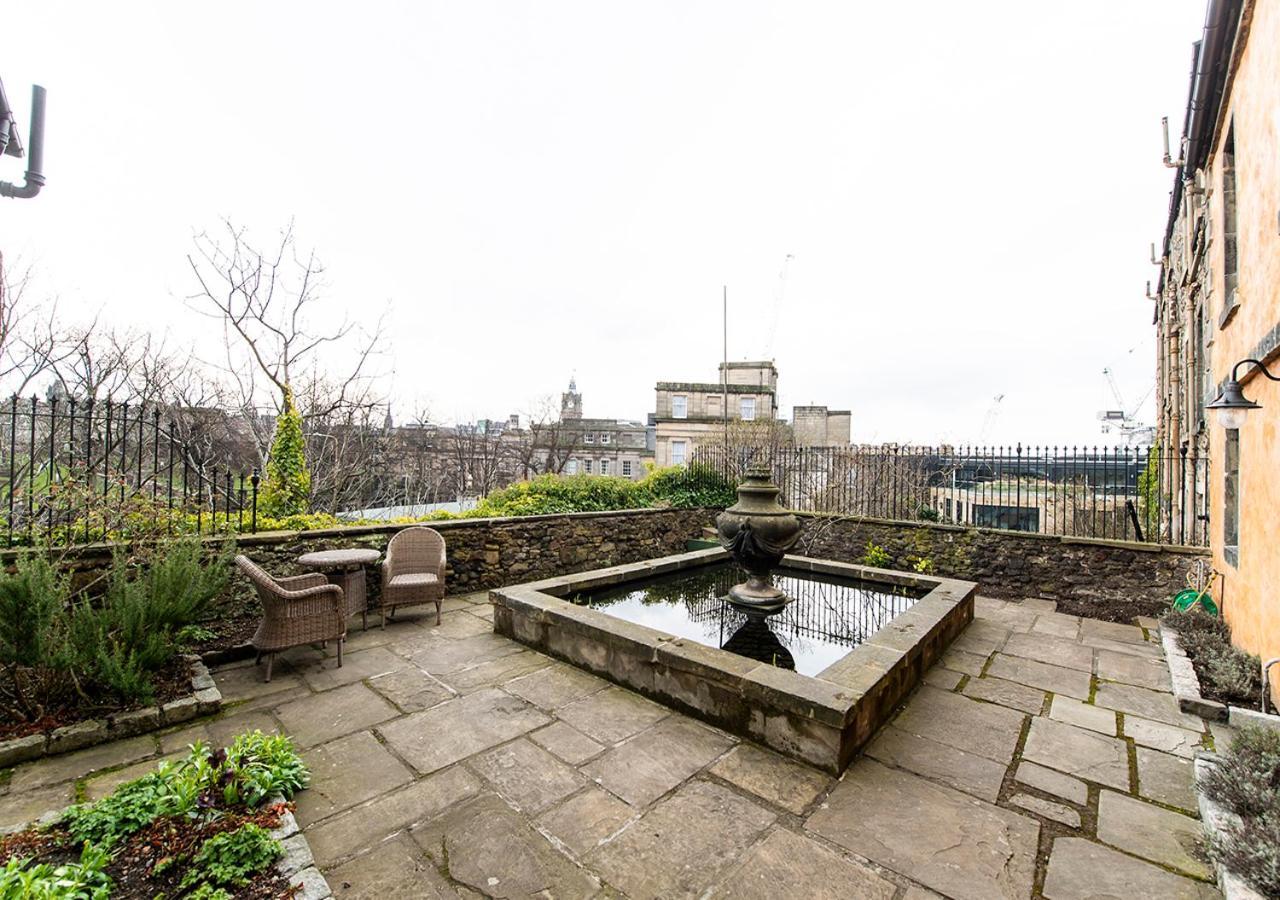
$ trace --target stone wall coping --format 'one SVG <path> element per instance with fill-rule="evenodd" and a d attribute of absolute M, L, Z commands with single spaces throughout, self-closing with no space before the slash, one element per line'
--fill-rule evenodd
<path fill-rule="evenodd" d="M 198 716 L 212 715 L 222 709 L 222 696 L 206 666 L 197 655 L 186 654 L 185 658 L 191 671 L 191 693 L 161 705 L 113 713 L 105 717 L 86 720 L 41 733 L 0 741 L 0 769 L 9 768 L 19 763 L 82 749 L 116 740 L 133 737 L 192 720 Z"/>
<path fill-rule="evenodd" d="M 315 529 L 282 530 L 235 534 L 201 535 L 200 540 L 205 543 L 215 544 L 232 539 L 238 546 L 247 547 L 288 542 L 390 535 L 409 527 L 424 526 L 443 531 L 474 528 L 483 528 L 524 524 L 534 525 L 551 522 L 658 515 L 672 512 L 675 507 L 645 507 L 632 509 L 544 514 L 525 516 L 460 518 L 403 523 L 357 524 Z M 77 559 L 108 558 L 119 542 L 98 542 L 65 548 L 67 557 Z M 0 551 L 0 562 L 7 564 L 36 548 L 14 547 Z M 700 508 L 678 508 L 682 512 L 697 512 Z"/>
<path fill-rule="evenodd" d="M 814 512 L 795 512 L 796 517 L 819 520 L 826 519 L 841 519 L 874 525 L 894 526 L 901 528 L 916 528 L 955 533 L 974 532 L 1012 539 L 1025 539 L 1074 544 L 1109 547 L 1140 552 L 1168 552 L 1180 555 L 1208 556 L 1210 548 L 1190 545 L 1165 544 L 1113 539 L 1048 534 L 933 522 L 925 520 L 908 520 Z"/>

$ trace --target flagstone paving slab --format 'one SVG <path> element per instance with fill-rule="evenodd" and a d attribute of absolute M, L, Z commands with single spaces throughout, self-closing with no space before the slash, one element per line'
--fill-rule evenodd
<path fill-rule="evenodd" d="M 535 815 L 584 786 L 586 780 L 575 769 L 562 763 L 545 750 L 524 739 L 520 738 L 474 758 L 468 765 L 490 783 L 507 802 L 519 810 L 530 815 Z"/>
<path fill-rule="evenodd" d="M 987 674 L 1058 694 L 1064 694 L 1080 699 L 1089 699 L 1091 678 L 1089 673 L 1015 656 L 1009 656 L 1002 653 L 995 656 L 987 670 Z"/>
<path fill-rule="evenodd" d="M 1131 787 L 1127 745 L 1121 740 L 1104 736 L 1050 719 L 1036 718 L 1032 722 L 1022 756 L 1026 759 L 1067 774 L 1127 791 Z"/>
<path fill-rule="evenodd" d="M 994 896 L 1027 896 L 1031 893 L 1040 825 L 1028 817 L 989 805 L 960 792 L 864 758 L 853 765 L 822 807 L 807 819 L 805 828 L 863 857 L 891 869 L 941 893 L 964 900 L 986 900 Z"/>
<path fill-rule="evenodd" d="M 561 759 L 573 765 L 578 765 L 602 752 L 605 747 L 563 722 L 556 721 L 551 724 L 530 733 L 529 738 Z"/>
<path fill-rule="evenodd" d="M 0 798 L 0 830 L 6 830 L 21 826 L 64 808 L 74 801 L 74 786 L 70 781 L 59 784 L 41 786 L 10 793 Z"/>
<path fill-rule="evenodd" d="M 1010 804 L 1075 829 L 1079 829 L 1081 825 L 1081 817 L 1077 811 L 1064 805 L 1026 794 L 1017 794 L 1010 798 Z"/>
<path fill-rule="evenodd" d="M 1181 712 L 1173 695 L 1124 684 L 1106 682 L 1099 684 L 1094 700 L 1095 704 L 1152 720 L 1193 730 L 1203 730 L 1203 724 L 1199 717 Z"/>
<path fill-rule="evenodd" d="M 311 774 L 309 787 L 296 797 L 296 815 L 300 824 L 307 825 L 389 791 L 410 781 L 414 774 L 381 745 L 369 731 L 364 731 L 332 741 L 302 754 Z"/>
<path fill-rule="evenodd" d="M 1094 650 L 1074 640 L 1039 634 L 1012 634 L 1001 651 L 1003 654 L 1025 658 L 1049 664 L 1082 671 L 1087 673 L 1092 671 Z"/>
<path fill-rule="evenodd" d="M 1049 634 L 1074 640 L 1079 637 L 1080 618 L 1054 612 L 1038 615 L 1031 630 L 1036 633 Z"/>
<path fill-rule="evenodd" d="M 437 866 L 447 866 L 450 877 L 462 885 L 485 896 L 498 898 L 551 897 L 590 897 L 600 889 L 599 879 L 577 865 L 528 824 L 520 814 L 496 795 L 485 793 L 435 819 L 411 830 L 411 835 Z"/>
<path fill-rule="evenodd" d="M 1019 712 L 990 704 L 980 703 L 966 697 L 922 686 L 913 696 L 907 706 L 892 723 L 898 730 L 930 739 L 939 743 L 1005 764 L 1012 758 L 1021 730 L 1024 716 Z"/>
<path fill-rule="evenodd" d="M 433 772 L 546 724 L 551 720 L 547 716 L 522 700 L 495 688 L 488 688 L 384 724 L 378 730 L 392 750 L 422 774 Z"/>
<path fill-rule="evenodd" d="M 484 687 L 500 685 L 518 677 L 551 665 L 553 659 L 534 651 L 528 650 L 486 661 L 478 665 L 440 676 L 440 680 L 458 693 L 468 693 Z"/>
<path fill-rule="evenodd" d="M 312 691 L 320 691 L 389 673 L 403 668 L 405 660 L 384 647 L 376 646 L 356 652 L 344 652 L 343 665 L 338 667 L 335 659 L 315 658 L 305 664 L 295 664 L 295 669 Z"/>
<path fill-rule="evenodd" d="M 1194 785 L 1194 770 L 1192 761 L 1139 746 L 1136 750 L 1140 796 L 1172 806 L 1193 811 L 1197 809 L 1197 797 Z"/>
<path fill-rule="evenodd" d="M 483 620 L 477 621 L 477 617 L 469 615 L 465 609 L 441 614 L 441 625 L 435 625 L 434 618 L 423 624 L 424 629 L 430 634 L 437 636 L 451 638 L 463 638 L 491 633 L 493 628 L 486 625 Z"/>
<path fill-rule="evenodd" d="M 456 693 L 439 680 L 417 668 L 402 662 L 403 667 L 396 671 L 369 679 L 369 686 L 404 712 L 414 712 L 430 708 L 455 697 Z"/>
<path fill-rule="evenodd" d="M 617 837 L 588 854 L 584 860 L 610 884 L 637 900 L 700 895 L 715 884 L 764 830 L 775 821 L 775 814 L 745 799 L 724 786 L 708 782 L 692 781 L 624 829 Z"/>
<path fill-rule="evenodd" d="M 940 689 L 949 691 L 955 688 L 964 677 L 964 673 L 946 668 L 939 664 L 930 668 L 923 676 L 923 683 Z"/>
<path fill-rule="evenodd" d="M 609 682 L 576 668 L 560 663 L 555 664 L 510 681 L 505 686 L 506 690 L 543 709 L 554 710 L 574 701 L 590 695 L 609 687 Z"/>
<path fill-rule="evenodd" d="M 385 842 L 369 852 L 332 869 L 326 875 L 330 886 L 337 889 L 342 900 L 454 900 L 460 896 L 452 885 L 443 877 L 421 849 L 407 835 Z"/>
<path fill-rule="evenodd" d="M 752 744 L 742 743 L 713 765 L 709 772 L 759 797 L 796 815 L 802 815 L 809 806 L 836 781 L 833 777 Z"/>
<path fill-rule="evenodd" d="M 1107 649 L 1099 649 L 1097 653 L 1097 674 L 1100 679 L 1119 682 L 1169 693 L 1172 689 L 1168 667 L 1162 659 L 1133 655 Z"/>
<path fill-rule="evenodd" d="M 142 777 L 155 771 L 162 761 L 175 761 L 187 756 L 184 752 L 157 758 L 150 758 L 123 768 L 90 777 L 83 785 L 83 797 L 89 801 L 95 801 L 111 793 L 122 784 Z"/>
<path fill-rule="evenodd" d="M 9 783 L 10 793 L 17 793 L 72 780 L 96 771 L 128 764 L 145 758 L 154 757 L 157 752 L 157 741 L 150 734 L 134 738 L 100 744 L 87 749 L 45 758 L 20 765 L 15 769 Z"/>
<path fill-rule="evenodd" d="M 997 800 L 1007 765 L 898 730 L 892 726 L 886 726 L 868 748 L 866 755 L 881 762 L 922 775 L 991 802 Z"/>
<path fill-rule="evenodd" d="M 982 673 L 987 661 L 987 655 L 981 655 L 952 647 L 939 660 L 939 665 L 944 668 L 958 673 L 976 676 Z"/>
<path fill-rule="evenodd" d="M 305 832 L 317 864 L 323 869 L 376 845 L 385 838 L 410 826 L 436 817 L 446 809 L 478 793 L 482 788 L 481 781 L 462 767 L 453 767 L 420 780 L 308 827 Z"/>
<path fill-rule="evenodd" d="M 971 678 L 961 692 L 967 696 L 1019 710 L 1037 716 L 1042 710 L 1046 696 L 1045 691 L 995 677 Z"/>
<path fill-rule="evenodd" d="M 1086 643 L 1099 639 L 1128 643 L 1144 643 L 1146 639 L 1141 629 L 1137 626 L 1094 619 L 1083 619 L 1081 626 L 1081 640 Z"/>
<path fill-rule="evenodd" d="M 1194 758 L 1195 752 L 1203 748 L 1204 734 L 1161 722 L 1148 720 L 1135 715 L 1127 715 L 1124 721 L 1124 733 L 1139 745 L 1188 759 Z"/>
<path fill-rule="evenodd" d="M 1111 898 L 1147 897 L 1165 900 L 1209 900 L 1222 896 L 1210 885 L 1179 876 L 1156 866 L 1084 839 L 1059 837 L 1054 842 L 1049 860 L 1043 893 L 1046 900 L 1105 900 Z"/>
<path fill-rule="evenodd" d="M 1078 805 L 1085 805 L 1088 797 L 1088 786 L 1080 780 L 1026 760 L 1019 764 L 1015 774 L 1016 781 L 1041 791 L 1064 799 Z"/>
<path fill-rule="evenodd" d="M 273 667 L 273 677 L 271 682 L 264 682 L 265 665 L 256 665 L 251 661 L 247 663 L 228 668 L 222 668 L 217 671 L 216 683 L 225 704 L 279 693 L 299 688 L 305 687 L 305 683 L 299 675 L 290 671 L 289 666 L 278 659 Z M 332 661 L 328 661 L 328 665 L 337 665 Z"/>
<path fill-rule="evenodd" d="M 637 809 L 644 807 L 679 785 L 696 772 L 719 757 L 736 742 L 684 717 L 671 717 L 663 720 L 614 748 L 582 768 L 584 774 Z"/>
<path fill-rule="evenodd" d="M 1054 697 L 1050 708 L 1049 717 L 1055 720 L 1110 736 L 1117 736 L 1117 716 L 1114 710 L 1089 704 L 1071 697 L 1060 695 Z"/>
<path fill-rule="evenodd" d="M 558 712 L 558 717 L 589 737 L 604 744 L 613 744 L 649 726 L 670 714 L 669 710 L 622 688 L 612 687 L 563 706 Z"/>
<path fill-rule="evenodd" d="M 811 839 L 783 829 L 776 829 L 750 850 L 744 863 L 709 896 L 730 900 L 778 900 L 780 885 L 786 885 L 787 895 L 814 900 L 891 900 L 898 887 L 867 867 L 847 859 Z"/>
<path fill-rule="evenodd" d="M 636 810 L 613 795 L 597 787 L 590 787 L 566 799 L 563 803 L 544 813 L 537 821 L 539 827 L 552 835 L 578 857 L 589 852 L 620 829 L 637 814 Z"/>
<path fill-rule="evenodd" d="M 1205 860 L 1201 843 L 1203 832 L 1199 821 L 1145 802 L 1110 791 L 1103 791 L 1100 796 L 1097 831 L 1099 840 L 1135 855 L 1199 878 L 1212 878 L 1212 870 Z"/>
<path fill-rule="evenodd" d="M 360 682 L 325 691 L 284 704 L 275 710 L 276 716 L 297 745 L 306 748 L 343 735 L 362 730 L 399 715 L 398 711 L 381 697 Z"/>

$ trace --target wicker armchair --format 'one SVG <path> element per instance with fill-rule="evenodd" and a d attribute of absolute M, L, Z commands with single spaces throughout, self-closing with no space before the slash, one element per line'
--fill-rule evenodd
<path fill-rule="evenodd" d="M 242 554 L 235 558 L 236 565 L 252 582 L 262 602 L 264 617 L 252 640 L 260 662 L 263 655 L 267 656 L 266 681 L 270 683 L 275 653 L 292 647 L 331 640 L 337 640 L 337 665 L 341 668 L 347 616 L 342 589 L 331 583 L 322 575 L 315 573 L 276 579 Z"/>
<path fill-rule="evenodd" d="M 434 529 L 415 525 L 400 531 L 390 539 L 382 566 L 382 585 L 379 603 L 384 629 L 388 611 L 393 617 L 396 607 L 432 603 L 436 605 L 437 625 L 441 624 L 441 606 L 445 591 L 446 552 L 444 538 Z"/>

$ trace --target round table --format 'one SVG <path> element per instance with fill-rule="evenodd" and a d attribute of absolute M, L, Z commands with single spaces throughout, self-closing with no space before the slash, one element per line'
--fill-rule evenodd
<path fill-rule="evenodd" d="M 382 555 L 379 551 L 371 549 L 352 548 L 346 549 L 319 551 L 305 554 L 297 558 L 297 563 L 308 569 L 324 574 L 331 583 L 340 586 L 343 590 L 348 616 L 359 612 L 362 616 L 362 627 L 367 628 L 367 596 L 365 566 L 377 562 Z"/>

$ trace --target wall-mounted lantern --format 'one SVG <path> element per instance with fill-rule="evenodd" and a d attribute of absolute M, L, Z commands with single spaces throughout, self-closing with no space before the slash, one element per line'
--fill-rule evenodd
<path fill-rule="evenodd" d="M 1215 410 L 1218 421 L 1225 429 L 1238 429 L 1243 426 L 1248 410 L 1261 408 L 1260 404 L 1252 401 L 1245 397 L 1239 379 L 1240 367 L 1250 364 L 1255 365 L 1271 381 L 1280 381 L 1280 377 L 1273 375 L 1261 361 L 1254 359 L 1244 359 L 1234 365 L 1229 379 L 1216 399 L 1205 408 Z"/>

